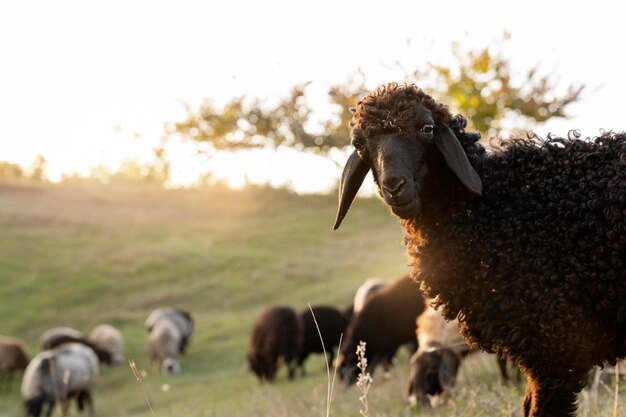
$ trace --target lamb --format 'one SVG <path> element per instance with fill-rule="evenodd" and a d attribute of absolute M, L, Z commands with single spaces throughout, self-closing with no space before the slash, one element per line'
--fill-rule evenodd
<path fill-rule="evenodd" d="M 390 364 L 400 346 L 415 342 L 416 318 L 424 311 L 425 301 L 418 287 L 408 275 L 395 280 L 388 286 L 372 295 L 366 302 L 361 311 L 353 316 L 348 326 L 338 357 L 338 368 L 342 381 L 347 385 L 354 383 L 358 374 L 356 349 L 361 340 L 366 343 L 366 350 L 365 355 L 368 362 L 368 371 L 371 375 L 379 364 Z"/>
<path fill-rule="evenodd" d="M 409 401 L 415 402 L 419 400 L 422 404 L 430 405 L 431 399 L 454 387 L 458 370 L 463 359 L 469 354 L 474 352 L 460 334 L 458 320 L 446 321 L 439 312 L 429 306 L 417 319 L 417 329 L 416 334 L 419 348 L 412 356 L 410 362 L 410 374 L 408 388 Z M 500 376 L 503 382 L 508 380 L 505 360 L 498 358 L 498 364 L 500 371 Z"/>
<path fill-rule="evenodd" d="M 92 393 L 98 370 L 98 360 L 94 352 L 88 347 L 79 343 L 68 343 L 54 349 L 42 351 L 36 355 L 26 368 L 21 386 L 21 393 L 27 417 L 39 417 L 47 404 L 48 408 L 46 416 L 51 416 L 55 402 L 59 400 L 62 410 L 62 415 L 67 415 L 70 399 L 75 397 L 80 411 L 84 410 L 86 404 L 89 408 L 90 416 L 94 414 Z"/>
<path fill-rule="evenodd" d="M 258 377 L 261 382 L 267 381 L 272 382 L 282 361 L 287 364 L 289 380 L 294 378 L 296 365 L 295 358 L 302 344 L 302 333 L 300 321 L 298 315 L 291 307 L 283 306 L 276 306 L 265 309 L 253 324 L 250 344 L 247 357 L 251 371 Z"/>
<path fill-rule="evenodd" d="M 155 310 L 150 314 L 146 321 L 146 326 L 149 332 L 149 343 L 150 359 L 153 364 L 160 372 L 175 375 L 181 373 L 181 369 L 178 359 L 179 354 L 183 354 L 185 351 L 194 329 L 193 320 L 189 312 L 166 307 Z"/>
<path fill-rule="evenodd" d="M 87 340 L 100 349 L 108 353 L 110 357 L 110 365 L 120 365 L 124 360 L 124 356 L 123 352 L 124 348 L 124 338 L 120 331 L 108 324 L 100 324 L 93 329 L 89 334 Z"/>
<path fill-rule="evenodd" d="M 328 363 L 332 364 L 334 360 L 334 349 L 338 346 L 344 332 L 348 324 L 348 316 L 343 312 L 333 307 L 327 306 L 312 306 L 314 307 L 304 309 L 300 314 L 300 321 L 302 328 L 302 342 L 296 357 L 296 364 L 303 374 L 305 373 L 304 363 L 310 353 L 322 353 L 326 352 L 328 356 Z M 320 342 L 320 332 L 324 343 Z"/>
<path fill-rule="evenodd" d="M 5 380 L 9 387 L 12 383 L 15 372 L 24 371 L 30 360 L 27 348 L 25 342 L 20 339 L 10 337 L 0 336 L 0 381 L 2 384 L 0 387 L 4 386 Z"/>
<path fill-rule="evenodd" d="M 352 121 L 351 136 L 355 150 L 349 158 L 340 183 L 340 204 L 334 228 L 339 227 L 367 172 L 371 170 L 381 198 L 403 225 L 408 253 L 414 264 L 414 277 L 448 320 L 458 318 L 462 333 L 476 348 L 506 356 L 520 366 L 528 381 L 522 409 L 524 416 L 573 416 L 576 412 L 576 396 L 586 384 L 590 370 L 605 361 L 612 363 L 626 355 L 626 169 L 626 133 L 607 132 L 588 140 L 552 137 L 542 140 L 532 137 L 508 140 L 500 149 L 488 152 L 478 142 L 479 134 L 465 132 L 466 120 L 460 115 L 452 116 L 449 110 L 414 85 L 387 84 L 358 102 Z"/>

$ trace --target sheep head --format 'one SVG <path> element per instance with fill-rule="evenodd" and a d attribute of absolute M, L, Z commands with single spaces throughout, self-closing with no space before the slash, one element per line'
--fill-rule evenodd
<path fill-rule="evenodd" d="M 446 167 L 471 194 L 480 195 L 482 191 L 482 183 L 450 126 L 452 120 L 465 122 L 460 116 L 453 117 L 446 106 L 438 103 L 414 85 L 389 84 L 380 87 L 357 104 L 351 124 L 351 142 L 355 149 L 348 159 L 341 178 L 339 190 L 339 206 L 334 229 L 339 227 L 367 174 L 371 170 L 380 196 L 394 214 L 402 219 L 411 219 L 419 215 L 423 205 L 420 195 L 425 187 L 424 181 L 430 168 L 429 161 L 440 159 Z"/>
<path fill-rule="evenodd" d="M 430 405 L 430 397 L 438 395 L 454 387 L 461 360 L 451 349 L 442 347 L 437 347 L 416 352 L 411 359 L 411 371 L 409 379 L 408 393 L 409 398 L 413 396 L 423 404 Z"/>

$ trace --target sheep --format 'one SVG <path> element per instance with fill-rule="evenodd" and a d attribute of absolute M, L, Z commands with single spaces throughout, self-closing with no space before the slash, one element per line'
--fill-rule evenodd
<path fill-rule="evenodd" d="M 80 411 L 84 409 L 86 404 L 89 408 L 90 416 L 94 414 L 92 393 L 98 370 L 98 360 L 91 348 L 79 343 L 68 343 L 56 348 L 39 352 L 28 365 L 23 376 L 21 387 L 21 394 L 27 417 L 39 417 L 43 410 L 44 406 L 48 406 L 47 416 L 51 416 L 56 400 L 60 402 L 63 415 L 67 415 L 70 399 L 75 397 Z"/>
<path fill-rule="evenodd" d="M 410 374 L 408 388 L 409 402 L 415 402 L 419 399 L 422 404 L 430 405 L 432 398 L 441 394 L 455 385 L 457 373 L 463 359 L 469 354 L 474 352 L 460 334 L 458 320 L 446 321 L 438 311 L 430 306 L 417 318 L 417 326 L 416 335 L 419 348 L 410 359 Z M 501 380 L 505 383 L 508 379 L 508 374 L 506 368 L 506 361 L 498 357 L 498 363 Z"/>
<path fill-rule="evenodd" d="M 585 385 L 592 367 L 606 361 L 613 363 L 626 355 L 626 181 L 626 133 L 607 132 L 588 140 L 552 137 L 542 140 L 532 136 L 507 140 L 500 148 L 489 152 L 477 142 L 481 135 L 464 131 L 466 120 L 462 115 L 452 116 L 447 107 L 437 102 L 414 85 L 389 84 L 378 88 L 358 103 L 351 123 L 351 139 L 355 149 L 341 174 L 339 208 L 333 228 L 339 227 L 368 171 L 372 171 L 379 195 L 404 228 L 408 254 L 414 267 L 413 275 L 427 296 L 433 298 L 447 320 L 458 318 L 462 333 L 474 347 L 505 356 L 520 366 L 528 381 L 522 408 L 524 416 L 573 416 L 576 412 L 576 397 Z"/>
<path fill-rule="evenodd" d="M 311 353 L 322 353 L 326 352 L 329 364 L 332 364 L 334 360 L 334 349 L 338 346 L 344 332 L 348 324 L 348 316 L 343 312 L 333 307 L 327 306 L 312 306 L 314 307 L 304 309 L 300 314 L 300 321 L 302 328 L 302 342 L 299 350 L 296 356 L 296 366 L 301 369 L 301 374 L 305 374 L 304 362 Z M 320 340 L 320 332 L 323 342 L 323 346 Z"/>
<path fill-rule="evenodd" d="M 166 318 L 175 324 L 181 334 L 179 351 L 182 355 L 185 353 L 192 334 L 194 329 L 194 321 L 189 311 L 182 309 L 178 309 L 170 307 L 164 307 L 153 310 L 146 320 L 145 325 L 149 333 L 151 332 L 152 328 L 156 322 L 164 318 Z"/>
<path fill-rule="evenodd" d="M 39 344 L 42 350 L 46 350 L 50 349 L 52 345 L 59 343 L 54 340 L 63 337 L 72 337 L 78 339 L 84 338 L 83 333 L 78 330 L 71 327 L 63 326 L 51 328 L 42 333 L 39 338 Z"/>
<path fill-rule="evenodd" d="M 151 363 L 161 372 L 173 375 L 177 375 L 181 372 L 181 368 L 178 359 L 179 354 L 183 354 L 186 350 L 191 336 L 193 332 L 194 324 L 191 315 L 188 311 L 165 307 L 153 311 L 148 317 L 146 321 L 146 327 L 149 333 L 149 347 Z"/>
<path fill-rule="evenodd" d="M 12 383 L 15 372 L 23 371 L 29 363 L 30 359 L 25 342 L 20 339 L 10 337 L 0 336 L 0 376 L 1 388 L 5 385 L 10 386 Z"/>
<path fill-rule="evenodd" d="M 149 342 L 150 360 L 154 367 L 162 373 L 176 375 L 181 372 L 181 368 L 178 359 L 182 342 L 182 336 L 179 330 L 173 322 L 169 320 L 159 320 L 153 326 L 149 334 Z"/>
<path fill-rule="evenodd" d="M 100 324 L 93 329 L 89 334 L 87 340 L 102 350 L 109 353 L 111 365 L 120 365 L 124 360 L 124 356 L 123 352 L 124 348 L 124 338 L 120 331 L 108 324 Z"/>
<path fill-rule="evenodd" d="M 361 340 L 366 343 L 365 355 L 368 362 L 368 371 L 372 374 L 379 363 L 387 366 L 391 363 L 399 347 L 405 344 L 415 344 L 416 319 L 423 311 L 425 307 L 425 301 L 415 282 L 407 275 L 396 280 L 388 286 L 372 295 L 366 302 L 361 311 L 353 316 L 348 326 L 339 354 L 337 364 L 342 381 L 347 385 L 354 383 L 358 374 L 356 349 Z"/>
<path fill-rule="evenodd" d="M 355 294 L 353 304 L 353 309 L 354 313 L 358 313 L 362 308 L 367 298 L 379 290 L 390 284 L 382 278 L 375 277 L 367 279 L 364 283 L 360 285 Z"/>
<path fill-rule="evenodd" d="M 111 354 L 109 351 L 98 346 L 82 336 L 79 337 L 75 336 L 71 333 L 56 332 L 47 336 L 41 346 L 43 350 L 49 350 L 68 343 L 80 343 L 92 349 L 97 356 L 100 363 L 108 365 L 113 365 Z"/>
<path fill-rule="evenodd" d="M 250 369 L 258 378 L 262 382 L 266 381 L 272 382 L 281 363 L 287 363 L 289 379 L 294 379 L 296 366 L 295 359 L 302 344 L 302 334 L 301 325 L 298 315 L 291 307 L 283 306 L 274 306 L 263 311 L 255 321 L 252 328 L 250 344 L 247 356 Z"/>

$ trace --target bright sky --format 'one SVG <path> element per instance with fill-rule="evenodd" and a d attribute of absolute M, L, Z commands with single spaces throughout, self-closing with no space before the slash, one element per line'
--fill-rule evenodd
<path fill-rule="evenodd" d="M 483 47 L 500 38 L 505 30 L 511 32 L 508 55 L 519 74 L 538 62 L 541 69 L 558 74 L 563 86 L 573 83 L 588 84 L 583 102 L 570 107 L 571 120 L 554 120 L 536 129 L 541 135 L 551 132 L 563 135 L 575 127 L 587 136 L 597 134 L 599 129 L 626 130 L 623 102 L 626 92 L 622 54 L 626 37 L 623 26 L 626 7 L 613 0 L 597 0 L 591 3 L 536 1 L 422 1 L 320 0 L 313 2 L 267 0 L 181 1 L 142 0 L 74 1 L 23 0 L 1 2 L 0 16 L 0 159 L 30 166 L 38 152 L 49 160 L 49 175 L 55 179 L 64 171 L 86 172 L 98 163 L 113 167 L 125 158 L 150 159 L 150 145 L 158 143 L 164 122 L 179 120 L 184 114 L 181 102 L 199 103 L 205 97 L 219 104 L 240 93 L 262 98 L 284 96 L 292 85 L 311 80 L 310 94 L 321 98 L 328 84 L 342 82 L 360 68 L 371 86 L 401 79 L 403 71 L 450 59 L 450 43 L 455 40 L 472 47 Z M 243 156 L 223 156 L 211 162 L 190 160 L 187 149 L 177 149 L 173 157 L 174 181 L 183 183 L 210 166 L 221 175 L 229 175 L 235 184 L 245 175 L 269 178 L 274 185 L 288 181 L 297 191 L 320 191 L 335 183 L 340 168 L 319 158 L 301 157 L 289 151 Z"/>

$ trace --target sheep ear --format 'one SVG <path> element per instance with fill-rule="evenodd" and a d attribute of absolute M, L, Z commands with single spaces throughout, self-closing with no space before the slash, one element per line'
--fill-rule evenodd
<path fill-rule="evenodd" d="M 333 228 L 334 231 L 339 227 L 356 195 L 361 185 L 369 170 L 368 164 L 359 157 L 358 153 L 355 150 L 348 159 L 343 171 L 339 186 L 339 199 L 338 210 Z"/>
<path fill-rule="evenodd" d="M 450 128 L 446 125 L 440 125 L 437 130 L 434 136 L 434 142 L 438 149 L 442 153 L 447 164 L 467 189 L 474 194 L 478 195 L 482 195 L 482 181 L 474 169 L 469 162 L 467 156 L 458 140 Z"/>

